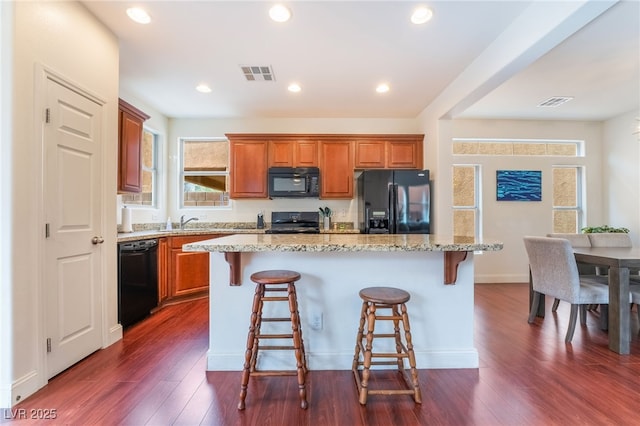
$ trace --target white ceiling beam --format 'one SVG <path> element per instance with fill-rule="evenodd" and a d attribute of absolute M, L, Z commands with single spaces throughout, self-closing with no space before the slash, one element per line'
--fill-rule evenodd
<path fill-rule="evenodd" d="M 534 62 L 617 3 L 619 0 L 610 0 L 594 1 L 585 0 L 565 2 L 535 1 L 479 56 L 421 113 L 421 117 L 453 118 L 513 76 Z"/>

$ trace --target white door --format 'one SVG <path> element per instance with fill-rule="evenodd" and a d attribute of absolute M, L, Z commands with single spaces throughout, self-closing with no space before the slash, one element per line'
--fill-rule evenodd
<path fill-rule="evenodd" d="M 47 350 L 46 368 L 48 379 L 100 348 L 102 339 L 101 244 L 101 209 L 102 199 L 101 182 L 102 106 L 88 98 L 47 77 L 46 82 L 47 109 L 43 131 L 44 157 L 44 176 L 45 260 L 44 287 L 45 331 Z"/>

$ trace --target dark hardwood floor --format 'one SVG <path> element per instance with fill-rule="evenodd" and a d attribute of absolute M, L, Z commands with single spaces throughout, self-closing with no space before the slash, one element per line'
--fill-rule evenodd
<path fill-rule="evenodd" d="M 168 307 L 126 331 L 123 341 L 98 352 L 51 380 L 47 386 L 15 407 L 12 413 L 30 416 L 33 410 L 55 410 L 55 420 L 2 420 L 14 424 L 142 425 L 466 425 L 640 425 L 640 351 L 637 316 L 632 312 L 633 334 L 630 355 L 622 356 L 608 350 L 606 333 L 599 330 L 597 313 L 588 313 L 588 327 L 578 326 L 572 344 L 566 345 L 563 341 L 569 316 L 567 304 L 562 304 L 556 315 L 549 313 L 551 301 L 547 302 L 547 317 L 531 325 L 527 323 L 527 284 L 485 284 L 476 286 L 475 336 L 480 358 L 480 369 L 423 370 L 419 372 L 423 403 L 417 406 L 409 396 L 370 396 L 366 408 L 359 405 L 351 371 L 311 371 L 308 376 L 309 409 L 299 409 L 295 377 L 255 378 L 250 381 L 246 411 L 236 410 L 241 372 L 205 372 L 208 321 L 207 300 L 201 300 Z"/>

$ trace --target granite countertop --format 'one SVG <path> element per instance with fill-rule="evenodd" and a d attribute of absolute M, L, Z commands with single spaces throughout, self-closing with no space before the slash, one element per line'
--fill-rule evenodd
<path fill-rule="evenodd" d="M 188 229 L 190 228 L 183 230 L 143 230 L 126 233 L 118 233 L 117 240 L 119 242 L 123 242 L 173 236 L 191 236 L 215 234 L 221 234 L 232 235 L 242 233 L 250 233 L 255 234 L 260 233 L 264 234 L 265 229 L 231 228 L 198 228 Z"/>
<path fill-rule="evenodd" d="M 187 244 L 183 246 L 183 251 L 226 252 L 253 252 L 268 251 L 307 252 L 372 251 L 435 251 L 439 252 L 456 251 L 499 251 L 504 247 L 502 242 L 487 239 L 477 240 L 473 237 L 443 236 L 428 234 L 399 234 L 395 235 L 363 234 L 328 234 L 321 234 L 289 235 L 285 234 L 239 234 Z"/>
<path fill-rule="evenodd" d="M 246 227 L 239 227 L 215 226 L 211 227 L 188 227 L 183 230 L 176 229 L 172 230 L 143 229 L 128 233 L 123 233 L 119 232 L 117 235 L 117 242 L 124 242 L 173 236 L 191 236 L 215 234 L 220 234 L 231 235 L 242 234 L 265 235 L 265 231 L 269 228 L 261 229 Z M 361 232 L 357 229 L 349 228 L 340 229 L 322 230 L 319 232 L 322 234 L 358 234 Z"/>

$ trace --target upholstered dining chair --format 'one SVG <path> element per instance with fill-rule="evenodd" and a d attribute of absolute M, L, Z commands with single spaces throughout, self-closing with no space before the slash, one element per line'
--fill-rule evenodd
<path fill-rule="evenodd" d="M 598 304 L 608 304 L 608 294 L 607 277 L 592 275 L 584 276 L 579 274 L 572 247 L 567 239 L 543 237 L 524 236 L 524 242 L 528 257 L 532 277 L 533 299 L 529 315 L 528 322 L 533 324 L 541 297 L 548 295 L 571 304 L 570 320 L 564 342 L 570 343 L 574 334 L 577 318 L 579 311 L 582 326 L 586 324 L 586 313 L 585 309 L 579 309 L 581 305 Z"/>
<path fill-rule="evenodd" d="M 568 240 L 573 248 L 580 248 L 591 247 L 591 242 L 589 238 L 588 234 L 580 233 L 549 233 L 546 237 L 559 238 L 563 238 Z M 578 264 L 578 268 L 579 274 L 586 275 L 592 275 L 596 273 L 596 267 L 591 265 Z M 552 312 L 556 312 L 559 304 L 560 300 L 556 298 L 553 303 L 552 308 Z"/>
<path fill-rule="evenodd" d="M 591 233 L 587 234 L 592 247 L 616 247 L 629 248 L 633 246 L 630 236 L 626 233 Z M 636 268 L 630 268 L 631 281 L 640 282 L 640 270 Z M 595 272 L 600 275 L 606 275 L 607 273 L 605 268 L 597 267 Z"/>
<path fill-rule="evenodd" d="M 559 238 L 563 238 L 568 240 L 573 248 L 580 248 L 591 247 L 591 241 L 588 234 L 580 233 L 549 233 L 546 237 Z"/>
<path fill-rule="evenodd" d="M 631 303 L 636 305 L 638 320 L 640 323 L 640 285 L 630 285 L 631 301 Z"/>
<path fill-rule="evenodd" d="M 592 247 L 632 247 L 632 241 L 630 237 L 627 233 L 591 233 L 587 234 L 590 241 Z"/>

